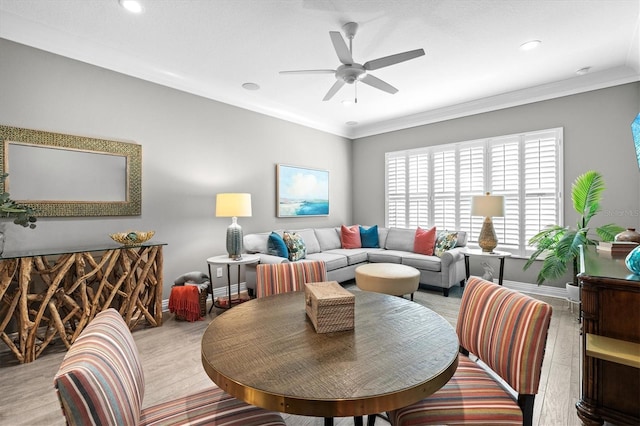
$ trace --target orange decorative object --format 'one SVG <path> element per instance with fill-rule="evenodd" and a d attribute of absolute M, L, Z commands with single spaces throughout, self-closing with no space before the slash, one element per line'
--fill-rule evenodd
<path fill-rule="evenodd" d="M 197 286 L 185 285 L 183 286 L 174 286 L 172 288 L 169 300 L 169 309 L 171 313 L 175 313 L 177 319 L 184 319 L 190 322 L 197 321 L 203 319 L 200 303 L 200 291 Z"/>

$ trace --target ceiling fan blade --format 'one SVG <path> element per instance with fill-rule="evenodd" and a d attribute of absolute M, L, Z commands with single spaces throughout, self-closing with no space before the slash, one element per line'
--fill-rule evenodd
<path fill-rule="evenodd" d="M 297 70 L 281 71 L 278 73 L 283 74 L 335 74 L 336 70 L 326 69 L 318 69 L 314 70 Z"/>
<path fill-rule="evenodd" d="M 387 83 L 369 74 L 364 77 L 360 81 L 373 87 L 389 93 L 394 95 L 399 90 Z"/>
<path fill-rule="evenodd" d="M 339 78 L 329 90 L 323 99 L 323 101 L 327 101 L 331 99 L 339 90 L 345 83 L 344 80 L 340 79 Z"/>
<path fill-rule="evenodd" d="M 424 49 L 417 49 L 415 50 L 409 51 L 388 56 L 380 58 L 370 61 L 366 62 L 363 66 L 366 70 L 374 70 L 406 61 L 412 59 L 425 55 Z"/>
<path fill-rule="evenodd" d="M 329 33 L 335 50 L 337 55 L 339 59 L 342 64 L 350 65 L 353 64 L 352 56 L 340 32 L 330 31 Z"/>

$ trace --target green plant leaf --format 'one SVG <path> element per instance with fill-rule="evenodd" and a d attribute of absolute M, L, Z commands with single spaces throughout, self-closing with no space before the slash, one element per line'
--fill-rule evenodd
<path fill-rule="evenodd" d="M 555 225 L 547 227 L 530 239 L 529 244 L 537 248 L 523 267 L 525 271 L 543 253 L 547 253 L 542 265 L 537 280 L 539 285 L 548 279 L 556 279 L 565 274 L 569 265 L 573 268 L 574 281 L 576 281 L 577 267 L 577 258 L 580 252 L 580 246 L 592 245 L 596 243 L 589 235 L 590 230 L 588 226 L 590 221 L 597 213 L 601 211 L 600 202 L 605 187 L 602 175 L 595 171 L 589 171 L 577 177 L 572 186 L 572 201 L 575 211 L 580 215 L 575 228 L 566 227 Z M 625 229 L 614 224 L 609 224 L 597 228 L 596 232 L 603 241 L 612 241 L 615 235 Z"/>
<path fill-rule="evenodd" d="M 561 277 L 566 271 L 566 263 L 561 259 L 551 254 L 544 259 L 544 260 L 540 271 L 538 275 L 537 282 L 540 286 L 546 279 L 556 279 Z"/>
<path fill-rule="evenodd" d="M 615 224 L 611 223 L 612 224 L 607 224 L 600 227 L 596 228 L 596 234 L 600 237 L 601 241 L 613 241 L 616 235 L 626 229 Z"/>
<path fill-rule="evenodd" d="M 589 171 L 577 177 L 572 186 L 572 198 L 574 209 L 581 217 L 581 222 L 578 227 L 583 228 L 587 226 L 590 220 L 600 209 L 599 202 L 600 204 L 601 195 L 605 188 L 603 179 L 601 174 L 595 171 Z"/>

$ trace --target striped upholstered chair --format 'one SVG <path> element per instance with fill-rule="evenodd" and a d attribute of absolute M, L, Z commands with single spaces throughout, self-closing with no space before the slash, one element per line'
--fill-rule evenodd
<path fill-rule="evenodd" d="M 220 425 L 253 425 L 286 426 L 280 415 L 242 402 L 225 393 L 216 386 L 191 395 L 142 409 L 145 384 L 137 348 L 129 329 L 119 313 L 113 308 L 99 313 L 83 331 L 68 351 L 54 379 L 54 383 L 66 422 L 70 425 L 98 425 L 102 426 L 143 425 L 184 425 L 197 424 Z"/>
<path fill-rule="evenodd" d="M 412 405 L 389 413 L 390 424 L 397 426 L 444 424 L 448 425 L 469 424 L 532 425 L 534 397 L 538 389 L 552 307 L 548 304 L 490 282 L 475 277 L 470 280 L 463 293 L 456 329 L 460 343 L 459 365 L 453 377 L 445 386 L 429 397 Z M 518 394 L 517 401 L 487 372 L 468 356 L 469 351 L 503 379 Z"/>
<path fill-rule="evenodd" d="M 322 282 L 327 280 L 325 263 L 321 261 L 298 261 L 296 262 L 273 264 L 260 264 L 256 266 L 256 297 L 259 298 L 281 293 L 293 291 L 303 291 L 305 282 Z"/>

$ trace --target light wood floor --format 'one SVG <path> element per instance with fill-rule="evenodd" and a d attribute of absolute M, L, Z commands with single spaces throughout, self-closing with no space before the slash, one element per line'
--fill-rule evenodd
<path fill-rule="evenodd" d="M 175 321 L 172 314 L 166 313 L 163 327 L 136 330 L 133 334 L 139 349 L 146 379 L 144 407 L 207 387 L 212 383 L 202 368 L 200 358 L 200 339 L 208 323 L 216 315 L 215 310 L 205 320 L 193 323 Z M 540 296 L 534 296 L 551 303 L 554 310 L 549 332 L 540 388 L 535 401 L 534 425 L 542 426 L 565 425 L 581 425 L 573 407 L 579 396 L 579 326 L 576 312 L 572 313 L 564 300 Z M 51 381 L 64 356 L 63 348 L 53 349 L 32 363 L 21 365 L 15 363 L 0 343 L 0 425 L 44 425 L 48 426 L 65 425 Z M 441 292 L 421 290 L 415 296 L 415 301 L 433 309 L 455 326 L 460 299 L 453 297 L 444 298 Z M 286 424 L 293 426 L 323 425 L 323 419 L 289 415 L 285 414 Z M 335 426 L 345 426 L 354 424 L 351 418 L 336 419 Z M 376 425 L 386 425 L 385 421 L 378 419 Z"/>

